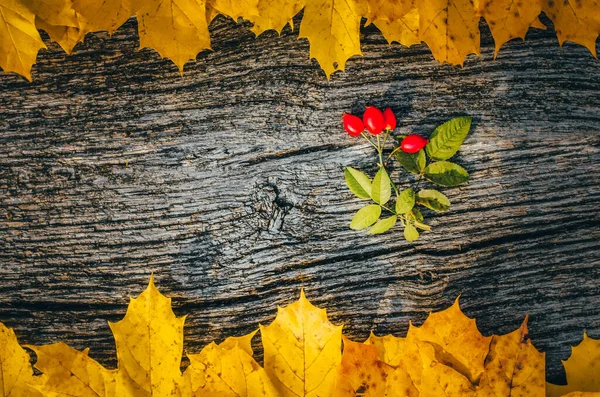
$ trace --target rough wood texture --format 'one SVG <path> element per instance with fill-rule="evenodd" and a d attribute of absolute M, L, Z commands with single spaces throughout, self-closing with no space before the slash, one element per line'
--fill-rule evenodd
<path fill-rule="evenodd" d="M 547 352 L 549 378 L 563 380 L 561 365 L 586 328 L 592 337 L 600 338 L 600 105 L 600 64 L 582 47 L 567 45 L 561 50 L 552 31 L 532 31 L 527 42 L 510 42 L 493 62 L 490 33 L 483 32 L 483 59 L 470 58 L 463 69 L 439 65 L 423 45 L 409 49 L 388 45 L 373 28 L 364 29 L 364 57 L 354 59 L 329 82 L 308 55 L 308 44 L 288 31 L 280 38 L 270 33 L 255 39 L 247 28 L 222 19 L 212 24 L 214 52 L 201 54 L 181 78 L 173 64 L 149 50 L 139 51 L 133 20 L 111 37 L 94 34 L 68 58 L 54 45 L 40 56 L 31 84 L 13 75 L 0 75 L 0 321 L 15 329 L 22 342 L 40 344 L 62 340 L 77 348 L 92 347 L 91 355 L 106 364 L 114 364 L 114 345 L 106 321 L 123 317 L 129 297 L 139 294 L 154 270 L 159 288 L 173 299 L 177 314 L 187 314 L 186 350 L 197 353 L 208 341 L 247 332 L 274 319 L 276 307 L 296 299 L 302 285 L 313 302 L 328 307 L 334 322 L 344 324 L 349 335 L 360 340 L 370 332 L 404 334 L 410 319 L 420 324 L 430 311 L 446 308 L 460 294 L 465 313 L 476 318 L 485 335 L 515 330 L 529 312 L 531 336 L 536 346 Z M 339 125 L 342 111 L 360 112 L 365 104 L 394 107 L 402 130 L 428 134 L 434 126 L 460 113 L 474 116 L 474 128 L 458 158 L 473 178 L 464 188 L 446 190 L 454 207 L 445 215 L 426 214 L 435 229 L 414 244 L 405 242 L 398 231 L 373 238 L 347 229 L 352 215 L 361 205 L 344 187 L 342 167 L 348 164 L 368 169 L 375 156 L 370 147 L 344 135 Z"/>

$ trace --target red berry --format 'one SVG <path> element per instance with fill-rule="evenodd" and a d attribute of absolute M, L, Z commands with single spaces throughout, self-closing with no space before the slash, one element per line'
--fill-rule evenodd
<path fill-rule="evenodd" d="M 385 129 L 389 130 L 393 130 L 395 129 L 397 124 L 396 122 L 396 118 L 394 114 L 390 108 L 387 108 L 383 113 L 384 118 L 385 122 Z"/>
<path fill-rule="evenodd" d="M 363 115 L 363 119 L 366 129 L 373 134 L 376 135 L 380 134 L 385 128 L 386 124 L 383 113 L 377 108 L 369 105 L 366 109 Z"/>
<path fill-rule="evenodd" d="M 358 117 L 354 115 L 348 114 L 343 114 L 343 126 L 346 131 L 350 136 L 355 137 L 361 134 L 364 130 L 364 126 L 362 120 Z"/>
<path fill-rule="evenodd" d="M 406 152 L 411 154 L 416 153 L 425 147 L 428 142 L 428 140 L 421 136 L 417 134 L 411 134 L 403 139 L 401 143 L 401 147 L 402 151 Z"/>

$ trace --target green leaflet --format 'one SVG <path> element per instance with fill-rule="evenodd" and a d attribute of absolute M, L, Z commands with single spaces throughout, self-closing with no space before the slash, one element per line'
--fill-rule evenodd
<path fill-rule="evenodd" d="M 373 226 L 367 233 L 368 234 L 378 234 L 383 233 L 387 231 L 393 227 L 396 224 L 397 218 L 396 214 L 387 218 L 379 220 Z"/>
<path fill-rule="evenodd" d="M 372 186 L 371 196 L 375 202 L 381 205 L 386 204 L 389 200 L 391 196 L 391 181 L 388 174 L 386 170 L 382 166 L 377 173 L 373 181 Z"/>
<path fill-rule="evenodd" d="M 346 167 L 344 171 L 346 183 L 351 192 L 361 199 L 367 199 L 371 198 L 371 181 L 366 174 L 362 172 L 351 167 Z"/>
<path fill-rule="evenodd" d="M 430 164 L 425 168 L 424 173 L 425 178 L 430 181 L 441 186 L 452 187 L 457 186 L 466 182 L 469 180 L 469 174 L 464 168 L 457 164 L 446 161 L 438 161 Z"/>
<path fill-rule="evenodd" d="M 450 202 L 447 197 L 440 192 L 436 190 L 430 189 L 432 190 L 422 190 L 417 193 L 416 198 L 417 203 L 435 211 L 443 212 L 448 210 L 450 207 Z"/>
<path fill-rule="evenodd" d="M 396 214 L 404 214 L 412 210 L 415 204 L 415 199 L 414 190 L 411 188 L 407 188 L 400 193 L 397 199 L 396 204 Z"/>
<path fill-rule="evenodd" d="M 381 206 L 374 204 L 370 204 L 360 209 L 355 215 L 352 220 L 350 224 L 350 228 L 354 230 L 361 230 L 366 228 L 372 225 L 377 221 L 381 214 Z"/>
<path fill-rule="evenodd" d="M 418 208 L 413 208 L 411 212 L 413 213 L 415 217 L 418 222 L 423 222 L 424 220 L 424 218 L 422 214 Z"/>
<path fill-rule="evenodd" d="M 407 222 L 404 229 L 404 236 L 407 241 L 411 242 L 416 240 L 419 238 L 419 234 L 416 228 L 409 222 Z"/>
<path fill-rule="evenodd" d="M 436 128 L 432 134 L 426 147 L 426 151 L 430 158 L 437 160 L 446 160 L 452 157 L 458 150 L 470 130 L 472 119 L 471 117 L 463 116 L 448 121 Z"/>
<path fill-rule="evenodd" d="M 396 157 L 399 163 L 408 171 L 414 174 L 420 174 L 425 167 L 426 163 L 426 158 L 424 150 L 420 150 L 419 152 L 412 154 L 406 153 L 400 150 L 396 153 Z"/>

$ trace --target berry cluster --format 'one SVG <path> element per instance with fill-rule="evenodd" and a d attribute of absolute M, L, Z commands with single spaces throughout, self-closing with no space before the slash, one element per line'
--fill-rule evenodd
<path fill-rule="evenodd" d="M 423 223 L 424 219 L 418 205 L 437 211 L 447 211 L 450 207 L 450 202 L 446 196 L 434 189 L 423 189 L 415 192 L 423 180 L 442 186 L 453 187 L 469 181 L 467 170 L 457 164 L 448 161 L 457 151 L 469 131 L 471 123 L 471 117 L 461 117 L 450 120 L 436 128 L 429 140 L 417 134 L 399 135 L 395 137 L 400 143 L 393 149 L 384 162 L 384 151 L 391 132 L 396 129 L 397 121 L 393 112 L 389 107 L 383 111 L 373 106 L 368 106 L 365 111 L 362 118 L 351 114 L 344 114 L 342 118 L 344 129 L 352 137 L 362 136 L 377 151 L 379 159 L 377 165 L 380 169 L 372 180 L 365 174 L 351 167 L 345 167 L 345 177 L 348 188 L 359 198 L 376 202 L 360 209 L 353 218 L 350 227 L 356 230 L 369 229 L 368 234 L 382 233 L 394 227 L 398 220 L 404 228 L 404 236 L 409 241 L 414 241 L 420 236 L 417 229 L 430 230 L 430 226 Z M 415 186 L 400 191 L 387 172 L 388 162 L 394 157 L 405 170 L 412 174 L 416 175 Z M 395 193 L 396 201 L 394 206 L 388 206 L 393 192 Z M 380 218 L 383 210 L 389 212 L 391 216 Z M 376 139 L 372 139 L 366 132 L 372 134 Z M 380 137 L 385 130 L 384 138 Z"/>

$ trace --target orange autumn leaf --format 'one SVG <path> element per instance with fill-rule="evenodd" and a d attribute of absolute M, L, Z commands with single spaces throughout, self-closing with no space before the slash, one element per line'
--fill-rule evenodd
<path fill-rule="evenodd" d="M 392 368 L 380 360 L 377 349 L 372 344 L 360 343 L 351 341 L 344 336 L 343 339 L 343 354 L 335 393 L 335 397 L 354 396 L 359 389 L 364 391 L 364 396 L 385 396 L 386 380 L 388 376 L 387 370 Z"/>

